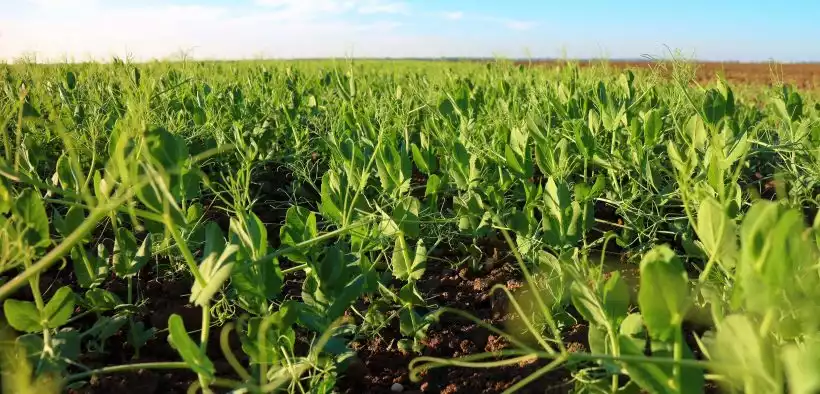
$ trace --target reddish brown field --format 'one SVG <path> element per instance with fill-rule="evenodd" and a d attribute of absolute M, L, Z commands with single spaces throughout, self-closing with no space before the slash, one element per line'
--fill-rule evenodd
<path fill-rule="evenodd" d="M 782 83 L 787 83 L 802 89 L 811 89 L 820 88 L 820 63 L 799 63 L 783 64 L 771 63 L 703 62 L 697 64 L 696 73 L 697 81 L 703 83 L 713 81 L 718 73 L 731 82 L 743 84 L 770 85 Z M 662 70 L 663 66 L 658 63 L 645 61 L 608 61 L 607 63 L 610 67 L 623 68 L 644 69 L 654 67 Z M 558 65 L 558 61 L 535 61 L 531 64 L 547 66 Z M 600 65 L 601 61 L 582 61 L 578 63 L 583 67 L 594 65 Z M 519 62 L 524 65 L 531 62 Z"/>

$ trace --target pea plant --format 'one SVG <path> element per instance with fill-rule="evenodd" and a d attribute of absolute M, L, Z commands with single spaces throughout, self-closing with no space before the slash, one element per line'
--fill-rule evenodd
<path fill-rule="evenodd" d="M 659 63 L 652 70 L 621 70 L 565 64 L 549 70 L 507 64 L 395 62 L 390 69 L 366 62 L 161 62 L 138 64 L 117 58 L 109 64 L 1 65 L 0 72 L 0 359 L 3 391 L 53 392 L 94 387 L 95 377 L 147 370 L 187 370 L 189 392 L 330 393 L 353 388 L 374 352 L 413 359 L 404 371 L 389 371 L 369 381 L 386 381 L 405 374 L 436 389 L 436 368 L 530 368 L 523 378 L 501 383 L 511 393 L 546 381 L 581 393 L 699 393 L 714 387 L 730 392 L 809 393 L 818 391 L 818 272 L 820 217 L 817 212 L 820 106 L 812 94 L 787 87 L 734 86 L 719 76 L 706 86 L 694 82 L 688 63 Z M 491 351 L 464 350 L 456 357 L 440 346 L 440 337 L 461 332 L 455 324 L 477 325 L 501 340 Z M 473 310 L 460 310 L 447 303 L 470 296 Z"/>

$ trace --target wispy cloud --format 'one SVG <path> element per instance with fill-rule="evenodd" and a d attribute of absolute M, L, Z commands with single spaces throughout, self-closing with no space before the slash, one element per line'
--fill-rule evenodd
<path fill-rule="evenodd" d="M 445 12 L 441 14 L 442 17 L 449 20 L 460 20 L 464 17 L 464 13 L 461 11 L 455 11 L 453 12 Z"/>
<path fill-rule="evenodd" d="M 274 8 L 280 11 L 305 16 L 315 16 L 321 14 L 340 14 L 355 11 L 361 14 L 404 14 L 408 13 L 410 8 L 407 3 L 398 1 L 372 0 L 254 0 L 255 4 L 259 6 Z M 39 0 L 42 1 L 56 1 L 54 0 Z"/>
<path fill-rule="evenodd" d="M 251 0 L 242 6 L 211 1 L 184 5 L 163 0 L 144 0 L 140 2 L 125 0 L 0 0 L 0 9 L 12 9 L 11 13 L 0 13 L 0 61 L 31 55 L 42 61 L 55 60 L 108 60 L 115 56 L 146 60 L 171 56 L 184 52 L 194 58 L 254 58 L 259 56 L 278 58 L 365 56 L 373 57 L 486 56 L 506 49 L 517 51 L 527 45 L 522 43 L 504 44 L 504 39 L 469 41 L 438 33 L 424 16 L 455 21 L 483 21 L 501 27 L 520 29 L 532 28 L 526 22 L 471 14 L 468 10 L 424 10 L 415 2 L 396 0 Z M 475 26 L 464 24 L 464 29 L 475 29 Z"/>
<path fill-rule="evenodd" d="M 409 14 L 410 8 L 408 4 L 404 2 L 388 2 L 372 1 L 358 7 L 357 11 L 362 14 Z"/>
<path fill-rule="evenodd" d="M 480 14 L 467 14 L 462 11 L 452 11 L 450 12 L 441 12 L 436 15 L 447 20 L 456 21 L 463 20 L 468 21 L 470 20 L 498 24 L 512 30 L 523 31 L 530 30 L 538 26 L 536 22 L 524 20 L 520 20 Z"/>
<path fill-rule="evenodd" d="M 530 21 L 512 20 L 508 20 L 503 23 L 508 28 L 514 30 L 523 31 L 530 30 L 537 26 L 537 23 Z"/>

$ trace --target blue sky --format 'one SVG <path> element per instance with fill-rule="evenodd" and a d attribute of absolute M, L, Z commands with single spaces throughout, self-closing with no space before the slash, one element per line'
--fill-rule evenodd
<path fill-rule="evenodd" d="M 36 55 L 39 60 L 73 59 L 78 60 L 98 59 L 129 55 L 139 60 L 173 57 L 183 53 L 196 58 L 388 57 L 491 56 L 511 57 L 636 58 L 646 55 L 665 57 L 669 48 L 680 50 L 685 56 L 708 60 L 820 61 L 820 21 L 820 0 L 783 0 L 775 2 L 728 0 L 651 1 L 643 0 L 526 1 L 506 0 L 155 0 L 0 0 L 0 59 L 10 60 L 25 55 Z"/>

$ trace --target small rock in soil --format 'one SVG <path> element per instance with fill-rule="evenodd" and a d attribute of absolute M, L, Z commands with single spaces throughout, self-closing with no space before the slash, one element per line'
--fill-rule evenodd
<path fill-rule="evenodd" d="M 399 383 L 394 383 L 391 387 L 391 391 L 394 392 L 402 392 L 404 389 L 403 385 Z"/>

